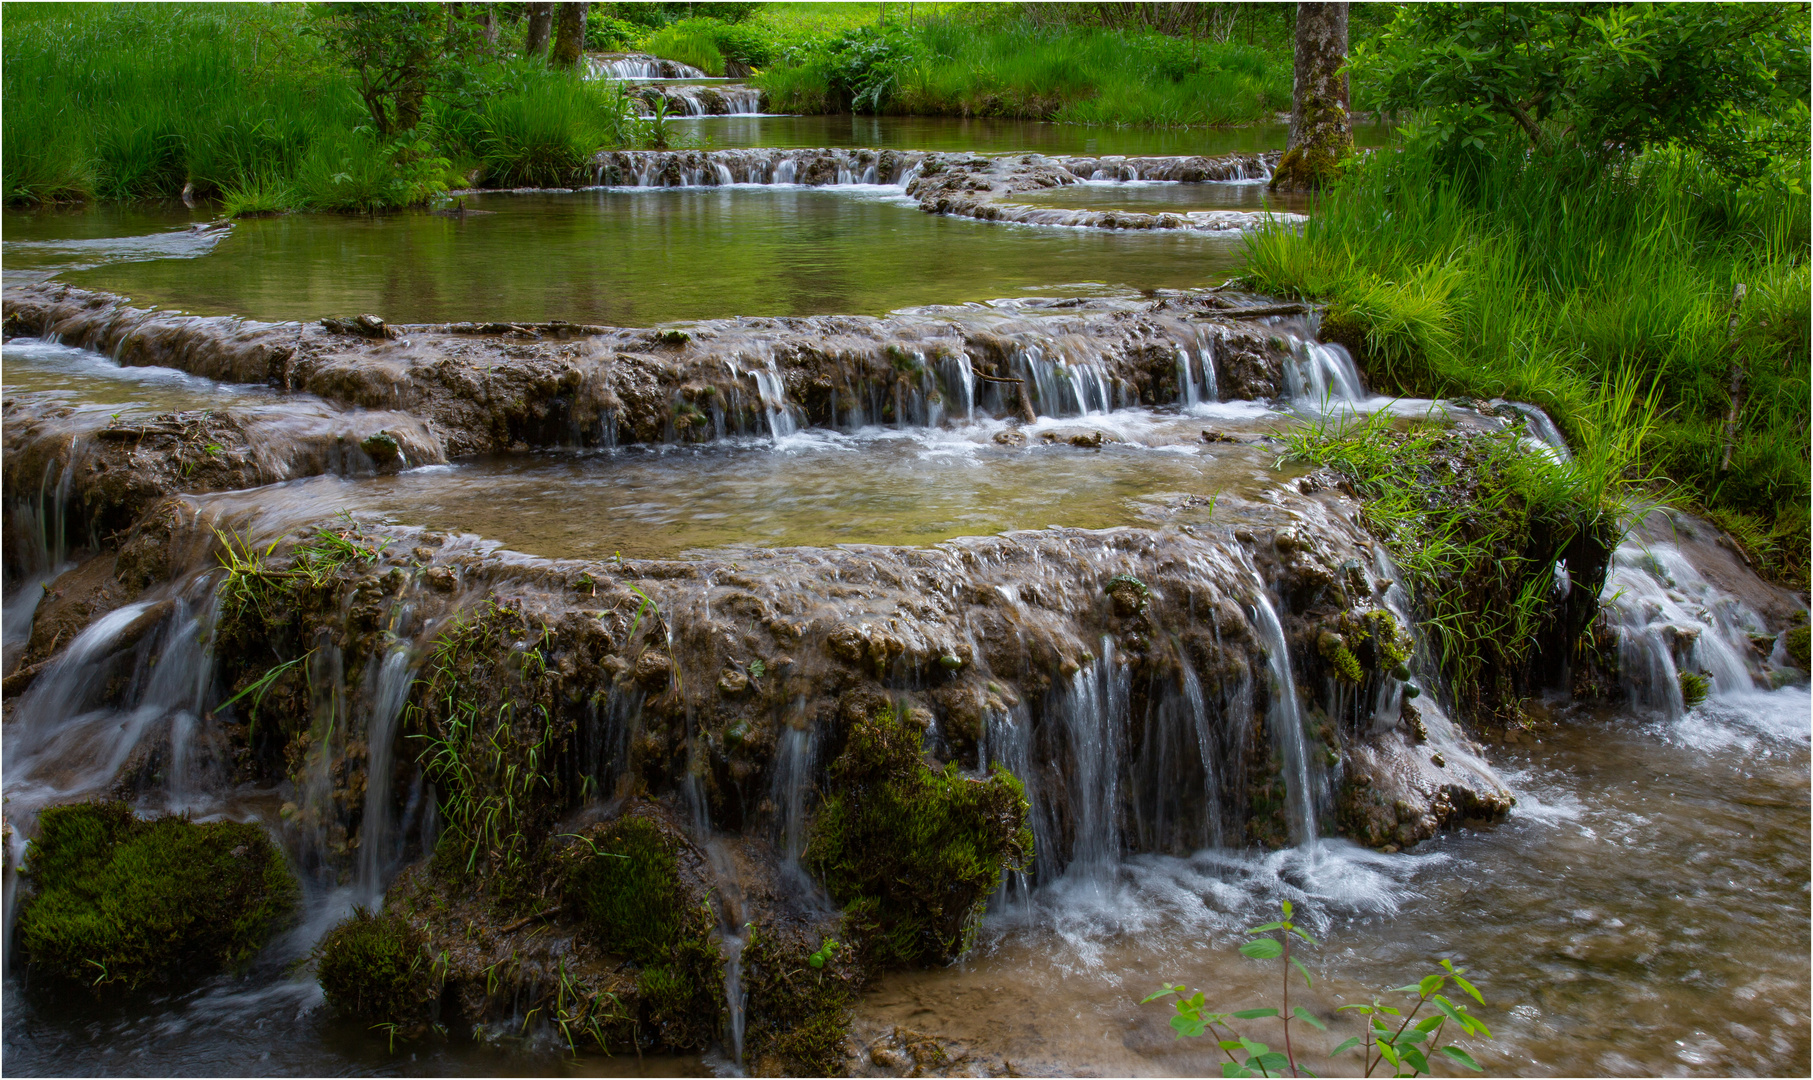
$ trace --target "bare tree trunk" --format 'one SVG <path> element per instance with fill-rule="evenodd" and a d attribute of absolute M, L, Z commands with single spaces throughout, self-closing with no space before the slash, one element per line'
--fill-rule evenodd
<path fill-rule="evenodd" d="M 1297 8 L 1292 109 L 1288 147 L 1271 181 L 1272 190 L 1314 191 L 1333 183 L 1339 162 L 1353 151 L 1349 103 L 1348 78 L 1344 71 L 1348 42 L 1348 3 L 1298 3 Z"/>
<path fill-rule="evenodd" d="M 550 56 L 550 66 L 560 68 L 571 68 L 577 65 L 584 48 L 586 14 L 590 3 L 580 2 L 563 2 L 558 5 L 558 16 L 554 47 Z"/>
<path fill-rule="evenodd" d="M 543 52 L 548 46 L 551 35 L 554 3 L 528 3 L 527 7 L 528 15 L 525 43 L 525 55 L 536 56 Z"/>
<path fill-rule="evenodd" d="M 488 44 L 495 45 L 499 38 L 499 25 L 494 4 L 485 2 L 482 6 L 482 16 L 480 21 L 481 31 L 485 40 Z"/>

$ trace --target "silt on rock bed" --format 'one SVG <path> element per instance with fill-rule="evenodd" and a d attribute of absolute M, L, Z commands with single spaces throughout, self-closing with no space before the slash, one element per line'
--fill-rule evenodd
<path fill-rule="evenodd" d="M 1492 552 L 1519 579 L 1479 585 L 1478 606 L 1529 595 L 1528 645 L 1490 679 L 1461 687 L 1425 623 L 1425 588 L 1369 513 L 1364 479 L 1301 462 L 1301 444 L 1362 422 L 1441 435 L 1427 479 L 1435 502 L 1570 465 L 1567 446 L 1539 410 L 1512 402 L 1394 402 L 1370 396 L 1347 350 L 1315 340 L 1315 312 L 1263 298 L 1197 290 L 1028 298 L 857 315 L 704 318 L 645 330 L 552 320 L 263 322 L 156 310 L 114 295 L 44 282 L 5 297 L 7 1056 L 17 1072 L 457 1072 L 584 1071 L 1204 1073 L 1214 1061 L 1136 1000 L 1174 978 L 1217 989 L 1229 1008 L 1268 1003 L 1260 971 L 1230 945 L 1288 898 L 1327 940 L 1307 1003 L 1318 1017 L 1446 956 L 1480 975 L 1497 1039 L 1473 1047 L 1494 1071 L 1779 1071 L 1807 1058 L 1806 1032 L 1771 1006 L 1807 988 L 1799 952 L 1758 945 L 1758 922 L 1804 941 L 1806 633 L 1802 599 L 1759 581 L 1702 522 L 1660 511 L 1563 530 L 1532 520 Z M 202 853 L 244 911 L 195 913 L 160 947 L 70 918 L 125 852 L 152 864 L 181 844 Z M 993 194 L 918 189 L 977 218 L 1059 165 L 939 162 Z M 679 156 L 600 161 L 657 177 L 698 165 Z M 1663 1040 L 1694 1025 L 1744 1025 L 1747 1039 Z M 194 883 L 155 870 L 161 912 Z M 276 852 L 295 875 L 255 876 Z"/>

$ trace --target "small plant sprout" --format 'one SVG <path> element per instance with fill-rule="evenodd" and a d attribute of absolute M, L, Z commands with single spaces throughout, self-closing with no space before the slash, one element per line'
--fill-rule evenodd
<path fill-rule="evenodd" d="M 1223 1077 L 1271 1077 L 1316 1075 L 1298 1062 L 1291 1034 L 1291 1021 L 1299 1020 L 1323 1032 L 1328 1028 L 1306 1008 L 1290 1005 L 1289 993 L 1293 968 L 1309 987 L 1314 981 L 1308 969 L 1292 953 L 1293 938 L 1312 945 L 1317 942 L 1293 921 L 1293 904 L 1283 901 L 1281 919 L 1249 929 L 1252 939 L 1239 946 L 1243 955 L 1256 960 L 1281 960 L 1283 987 L 1282 1009 L 1256 1008 L 1224 1012 L 1209 1012 L 1203 991 L 1190 992 L 1183 984 L 1168 985 L 1141 1001 L 1141 1005 L 1172 996 L 1175 1014 L 1169 1021 L 1177 1039 L 1212 1036 L 1228 1060 L 1220 1065 Z M 1405 1011 L 1374 996 L 1369 1003 L 1339 1006 L 1336 1012 L 1351 1012 L 1366 1019 L 1364 1034 L 1347 1039 L 1327 1053 L 1331 1059 L 1357 1050 L 1362 1058 L 1367 1078 L 1388 1064 L 1393 1077 L 1414 1077 L 1432 1073 L 1432 1063 L 1444 1061 L 1479 1073 L 1481 1066 L 1465 1049 L 1441 1041 L 1451 1022 L 1466 1036 L 1490 1039 L 1491 1033 L 1483 1022 L 1442 992 L 1451 982 L 1479 1005 L 1485 1002 L 1477 988 L 1464 977 L 1465 971 L 1446 959 L 1439 961 L 1441 970 L 1409 985 L 1392 988 L 1385 994 L 1415 994 L 1417 1000 Z M 1280 1018 L 1285 1028 L 1283 1053 L 1234 1030 L 1229 1021 L 1254 1020 Z M 1417 1019 L 1428 1008 L 1433 1014 Z"/>
<path fill-rule="evenodd" d="M 815 969 L 822 969 L 839 947 L 839 943 L 834 940 L 827 938 L 818 950 L 808 956 L 807 961 L 810 966 Z"/>

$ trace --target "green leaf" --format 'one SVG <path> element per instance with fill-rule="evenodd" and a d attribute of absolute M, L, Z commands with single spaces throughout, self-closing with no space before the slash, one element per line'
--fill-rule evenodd
<path fill-rule="evenodd" d="M 1303 1007 L 1298 1006 L 1292 1008 L 1292 1015 L 1297 1018 L 1313 1026 L 1319 1030 L 1326 1031 L 1326 1026 L 1312 1014 Z"/>
<path fill-rule="evenodd" d="M 1446 975 L 1433 974 L 1422 978 L 1417 987 L 1417 992 L 1426 996 L 1442 988 L 1446 979 Z"/>
<path fill-rule="evenodd" d="M 1250 1077 L 1255 1074 L 1237 1062 L 1222 1062 L 1221 1067 L 1221 1073 L 1224 1078 L 1233 1077 Z"/>
<path fill-rule="evenodd" d="M 1373 1006 L 1362 1004 L 1352 1004 L 1337 1007 L 1337 1011 L 1344 1011 L 1353 1010 L 1357 1011 L 1362 1015 L 1370 1016 L 1373 1012 Z"/>
<path fill-rule="evenodd" d="M 1274 1017 L 1278 1016 L 1278 1010 L 1271 1008 L 1258 1008 L 1238 1011 L 1230 1014 L 1233 1018 L 1245 1020 Z"/>
<path fill-rule="evenodd" d="M 1242 943 L 1240 947 L 1240 952 L 1249 958 L 1257 960 L 1267 960 L 1279 957 L 1283 952 L 1282 945 L 1274 939 L 1268 937 Z"/>
<path fill-rule="evenodd" d="M 1482 1067 L 1465 1051 L 1453 1046 L 1445 1046 L 1437 1049 L 1437 1052 L 1449 1058 L 1462 1066 L 1477 1072 L 1483 1072 Z"/>
<path fill-rule="evenodd" d="M 1475 1001 L 1483 1005 L 1484 1003 L 1483 997 L 1479 991 L 1469 982 L 1457 973 L 1451 976 L 1455 983 L 1464 991 L 1476 1000 Z"/>
<path fill-rule="evenodd" d="M 1313 980 L 1309 972 L 1299 960 L 1294 956 L 1290 958 L 1290 963 L 1301 973 L 1305 980 L 1307 986 L 1313 986 Z"/>
<path fill-rule="evenodd" d="M 1399 992 L 1412 993 L 1420 993 L 1420 987 L 1415 984 L 1391 988 L 1385 992 L 1390 993 L 1395 993 Z"/>
<path fill-rule="evenodd" d="M 1270 1051 L 1256 1056 L 1260 1067 L 1269 1074 L 1282 1075 L 1285 1069 L 1289 1067 L 1288 1059 L 1281 1053 L 1274 1051 Z"/>
<path fill-rule="evenodd" d="M 1403 1052 L 1403 1060 L 1414 1067 L 1417 1071 L 1426 1073 L 1431 1071 L 1428 1062 L 1421 1052 L 1413 1048 Z"/>
<path fill-rule="evenodd" d="M 1174 994 L 1181 994 L 1185 988 L 1179 983 L 1178 985 L 1168 985 L 1141 1000 L 1140 1004 L 1146 1004 Z"/>
<path fill-rule="evenodd" d="M 1284 916 L 1288 919 L 1293 914 L 1293 904 L 1287 900 L 1281 901 L 1281 909 Z"/>
<path fill-rule="evenodd" d="M 1245 931 L 1246 933 L 1251 934 L 1260 933 L 1283 928 L 1284 924 L 1281 922 L 1270 922 L 1256 926 Z"/>
<path fill-rule="evenodd" d="M 1330 1052 L 1329 1056 L 1333 1057 L 1362 1046 L 1362 1040 L 1357 1037 L 1350 1037 Z"/>
<path fill-rule="evenodd" d="M 1289 931 L 1294 934 L 1304 941 L 1312 945 L 1319 944 L 1312 936 L 1298 928 L 1292 926 Z"/>
<path fill-rule="evenodd" d="M 1426 1018 L 1415 1025 L 1415 1030 L 1421 1031 L 1426 1033 L 1432 1031 L 1443 1022 L 1443 1018 L 1438 1016 Z"/>
<path fill-rule="evenodd" d="M 1429 1031 L 1420 1025 L 1409 1030 L 1403 1031 L 1392 1040 L 1394 1044 L 1417 1044 L 1429 1038 Z"/>
<path fill-rule="evenodd" d="M 1174 1038 L 1193 1038 L 1202 1036 L 1206 1032 L 1207 1024 L 1199 1017 L 1179 1014 L 1172 1017 L 1168 1025 L 1176 1032 Z"/>

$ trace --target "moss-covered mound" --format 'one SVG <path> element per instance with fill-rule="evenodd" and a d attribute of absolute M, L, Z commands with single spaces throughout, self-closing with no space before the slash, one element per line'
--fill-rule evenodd
<path fill-rule="evenodd" d="M 568 904 L 582 920 L 596 948 L 638 963 L 637 988 L 643 1028 L 662 1045 L 674 1048 L 704 1048 L 714 1039 L 722 1000 L 722 958 L 712 933 L 717 922 L 696 866 L 682 866 L 699 858 L 678 830 L 652 807 L 644 806 L 578 835 L 580 843 L 569 849 L 564 893 Z"/>
<path fill-rule="evenodd" d="M 746 997 L 745 1059 L 754 1075 L 830 1076 L 843 1074 L 851 1006 L 863 977 L 852 947 L 829 939 L 816 939 L 764 925 L 753 928 L 742 954 L 742 984 Z"/>
<path fill-rule="evenodd" d="M 990 894 L 998 887 L 1004 867 L 1019 867 L 1031 860 L 1033 845 L 1023 784 L 998 767 L 985 781 L 966 778 L 953 763 L 941 772 L 929 768 L 921 758 L 923 731 L 891 709 L 853 725 L 845 750 L 832 767 L 830 789 L 813 828 L 805 859 L 845 911 L 853 934 L 861 935 L 868 958 L 878 966 L 916 964 L 951 959 L 963 951 Z"/>
<path fill-rule="evenodd" d="M 404 1031 L 416 1030 L 427 1022 L 434 991 L 433 975 L 422 932 L 394 913 L 376 914 L 359 907 L 352 916 L 335 927 L 322 942 L 317 953 L 317 975 L 329 1005 L 340 1015 L 380 1024 L 391 1024 Z"/>
<path fill-rule="evenodd" d="M 244 965 L 293 913 L 299 891 L 281 853 L 258 826 L 231 822 L 199 824 L 177 816 L 142 822 L 122 803 L 91 803 L 48 808 L 39 817 L 39 833 L 28 850 L 24 871 L 37 891 L 19 917 L 19 941 L 34 971 L 85 984 L 99 993 L 130 991 L 152 984 L 186 982 Z"/>

